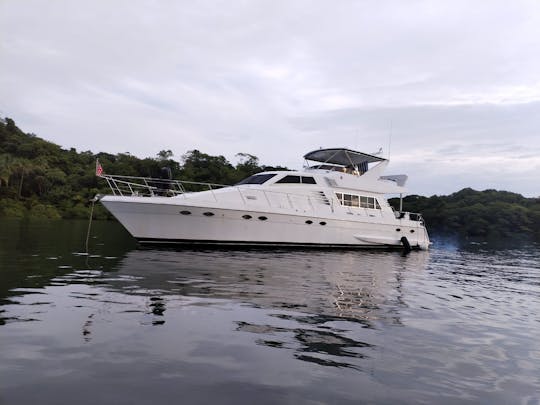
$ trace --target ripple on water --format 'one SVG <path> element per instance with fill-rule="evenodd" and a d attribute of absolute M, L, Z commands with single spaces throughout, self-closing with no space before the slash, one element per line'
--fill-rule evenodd
<path fill-rule="evenodd" d="M 124 390 L 135 401 L 145 395 L 143 388 L 161 386 L 160 397 L 167 401 L 176 400 L 181 393 L 204 403 L 197 393 L 205 392 L 207 402 L 217 402 L 225 396 L 216 386 L 228 387 L 230 396 L 235 382 L 241 382 L 244 402 L 261 402 L 261 380 L 268 392 L 281 392 L 278 402 L 358 403 L 361 399 L 369 403 L 511 403 L 510 399 L 528 401 L 538 398 L 540 367 L 540 317 L 534 309 L 540 307 L 540 253 L 524 250 L 493 252 L 478 244 L 475 251 L 439 249 L 402 256 L 396 252 L 304 251 L 250 251 L 136 250 L 82 253 L 71 247 L 70 253 L 50 252 L 30 261 L 21 280 L 11 284 L 0 303 L 0 332 L 5 350 L 0 351 L 0 387 L 7 399 L 24 398 L 28 380 L 36 392 L 54 383 L 58 389 L 44 397 L 53 400 L 57 391 L 76 402 L 64 388 L 70 387 L 95 399 L 92 392 L 84 391 L 81 374 L 91 379 L 93 386 L 122 383 L 117 375 L 130 381 L 131 390 Z M 64 376 L 60 379 L 46 379 L 36 371 L 46 369 Z M 167 385 L 151 376 L 167 376 Z M 19 354 L 25 352 L 30 360 L 22 362 Z M 20 375 L 11 370 L 23 370 Z"/>

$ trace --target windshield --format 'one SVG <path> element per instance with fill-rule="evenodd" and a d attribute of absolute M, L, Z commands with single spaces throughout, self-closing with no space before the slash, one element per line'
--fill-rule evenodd
<path fill-rule="evenodd" d="M 275 176 L 277 175 L 275 174 L 256 174 L 258 175 L 253 175 L 237 183 L 237 185 L 248 184 L 262 184 L 264 183 Z"/>

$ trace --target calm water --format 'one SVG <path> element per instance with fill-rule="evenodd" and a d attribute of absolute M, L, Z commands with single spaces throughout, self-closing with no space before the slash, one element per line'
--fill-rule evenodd
<path fill-rule="evenodd" d="M 173 250 L 138 248 L 117 222 L 94 222 L 89 256 L 83 253 L 87 222 L 30 222 L 0 221 L 0 404 L 153 404 L 157 403 L 284 404 L 433 403 L 540 404 L 540 248 L 532 244 L 493 250 L 486 245 L 457 244 L 437 240 L 431 252 L 414 252 L 404 258 L 399 252 L 350 251 L 222 250 Z"/>

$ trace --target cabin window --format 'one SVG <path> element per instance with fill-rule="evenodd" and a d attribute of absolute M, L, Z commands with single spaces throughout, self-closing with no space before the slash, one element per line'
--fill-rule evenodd
<path fill-rule="evenodd" d="M 276 184 L 279 183 L 284 184 L 301 183 L 300 176 L 298 176 L 288 175 L 284 177 L 276 182 Z"/>
<path fill-rule="evenodd" d="M 360 207 L 363 208 L 374 208 L 374 199 L 371 197 L 360 196 Z"/>
<path fill-rule="evenodd" d="M 372 197 L 355 195 L 355 194 L 336 193 L 336 197 L 342 206 L 354 207 L 374 209 L 381 209 L 381 208 L 376 198 Z"/>
<path fill-rule="evenodd" d="M 302 184 L 317 184 L 314 178 L 312 177 L 310 177 L 302 176 L 301 179 Z"/>
<path fill-rule="evenodd" d="M 269 180 L 278 174 L 276 173 L 272 174 L 259 174 L 253 175 L 237 183 L 237 185 L 248 184 L 262 184 Z"/>
<path fill-rule="evenodd" d="M 345 194 L 343 194 L 343 205 L 348 206 L 354 207 L 358 207 L 359 206 L 358 202 L 359 200 L 359 196 L 355 195 Z"/>
<path fill-rule="evenodd" d="M 300 184 L 298 183 L 305 184 L 317 184 L 315 179 L 313 177 L 309 176 L 304 176 L 288 175 L 277 181 L 276 180 L 276 184 Z"/>

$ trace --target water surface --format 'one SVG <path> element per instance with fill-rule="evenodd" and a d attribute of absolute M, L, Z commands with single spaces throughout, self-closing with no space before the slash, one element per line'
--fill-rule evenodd
<path fill-rule="evenodd" d="M 401 255 L 399 251 L 191 250 L 139 248 L 116 222 L 94 222 L 89 254 L 85 251 L 86 222 L 69 221 L 29 222 L 0 220 L 0 404 L 56 404 L 253 403 L 262 404 L 431 403 L 540 404 L 540 247 L 526 243 L 494 249 L 487 245 L 437 240 L 431 251 Z"/>

